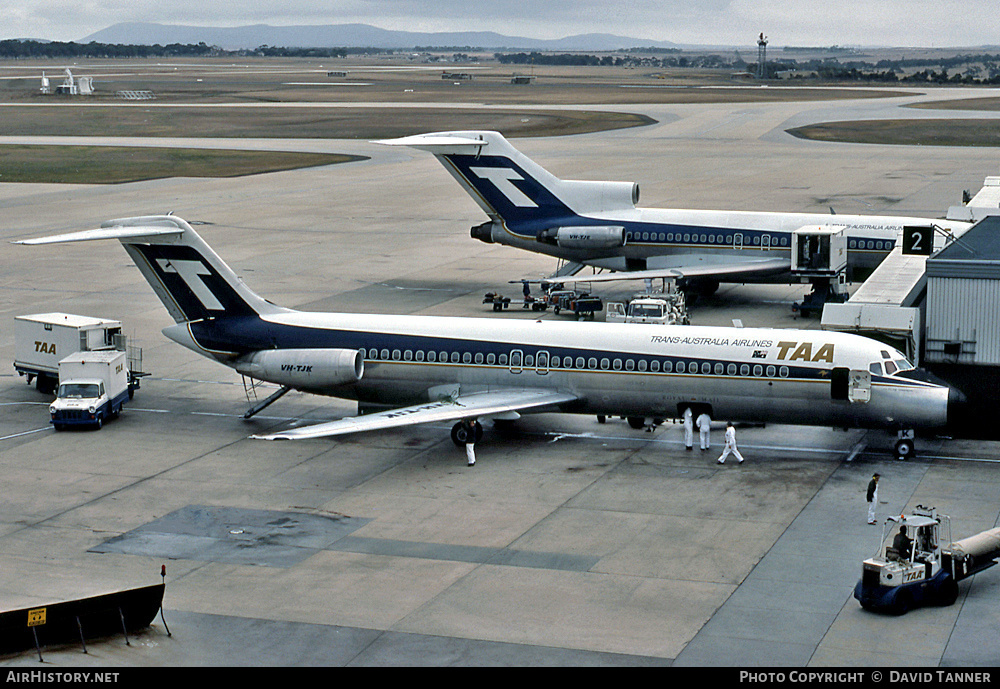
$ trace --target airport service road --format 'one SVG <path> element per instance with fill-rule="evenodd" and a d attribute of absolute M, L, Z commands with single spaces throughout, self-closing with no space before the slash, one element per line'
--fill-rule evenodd
<path fill-rule="evenodd" d="M 105 219 L 171 211 L 188 220 L 253 289 L 279 304 L 313 310 L 493 316 L 481 303 L 482 295 L 514 278 L 551 272 L 551 260 L 469 240 L 467 229 L 485 218 L 432 156 L 359 142 L 321 142 L 330 149 L 372 156 L 368 162 L 226 180 L 168 179 L 114 186 L 0 185 L 0 323 L 22 314 L 58 311 L 117 318 L 142 350 L 148 377 L 124 416 L 97 432 L 46 431 L 47 400 L 7 369 L 0 378 L 0 459 L 6 495 L 0 509 L 0 604 L 14 608 L 157 582 L 161 563 L 168 565 L 166 611 L 173 637 L 166 639 L 158 623 L 130 648 L 113 640 L 51 656 L 66 665 L 249 664 L 790 664 L 992 664 L 984 649 L 997 648 L 996 575 L 989 570 L 971 581 L 954 607 L 910 612 L 928 641 L 914 651 L 897 620 L 866 615 L 850 596 L 862 559 L 875 551 L 877 537 L 865 523 L 864 487 L 873 470 L 882 473 L 883 516 L 926 503 L 953 517 L 956 538 L 993 526 L 998 519 L 1000 469 L 994 443 L 931 442 L 913 462 L 899 463 L 871 451 L 844 462 L 859 438 L 857 432 L 772 426 L 739 430 L 747 465 L 718 467 L 711 456 L 682 449 L 679 427 L 668 424 L 647 435 L 621 423 L 561 415 L 526 417 L 512 430 L 491 432 L 478 448 L 479 464 L 469 471 L 443 427 L 425 427 L 339 440 L 270 443 L 246 438 L 294 419 L 319 420 L 354 413 L 348 403 L 291 393 L 249 424 L 238 418 L 248 405 L 240 378 L 164 339 L 168 315 L 117 243 L 24 248 L 5 241 L 98 226 Z M 935 217 L 997 169 L 994 151 L 818 144 L 781 134 L 787 122 L 888 108 L 888 103 L 799 104 L 666 106 L 648 109 L 662 124 L 606 134 L 517 141 L 522 150 L 561 177 L 639 181 L 644 205 L 764 210 L 916 213 Z M 806 289 L 727 286 L 693 315 L 695 323 L 815 327 L 817 322 L 792 320 L 790 306 Z M 0 361 L 13 359 L 12 331 L 0 327 Z M 4 664 L 36 664 L 31 653 Z"/>

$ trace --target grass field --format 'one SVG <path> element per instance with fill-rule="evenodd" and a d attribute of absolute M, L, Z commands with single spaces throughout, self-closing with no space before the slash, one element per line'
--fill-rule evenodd
<path fill-rule="evenodd" d="M 0 136 L 68 136 L 367 139 L 388 138 L 442 130 L 491 129 L 512 137 L 565 135 L 647 125 L 654 121 L 640 114 L 600 109 L 604 104 L 759 102 L 877 98 L 896 94 L 879 89 L 850 87 L 790 88 L 733 81 L 727 73 L 706 70 L 647 73 L 635 69 L 596 67 L 516 67 L 489 61 L 467 65 L 430 65 L 399 58 L 312 60 L 248 58 L 237 64 L 221 59 L 150 61 L 83 60 L 73 64 L 74 75 L 94 77 L 95 95 L 75 97 L 39 93 L 40 72 L 47 69 L 53 84 L 61 80 L 62 65 L 41 61 L 1 65 L 6 78 L 0 81 Z M 234 176 L 342 162 L 348 157 L 274 152 L 250 152 L 175 148 L 0 145 L 0 182 L 117 183 L 168 176 Z M 996 125 L 933 122 L 839 123 L 792 130 L 796 136 L 834 141 L 998 146 Z M 123 90 L 147 90 L 155 93 L 155 101 L 123 101 L 115 95 Z M 533 80 L 528 86 L 511 84 L 512 75 L 529 73 Z M 584 109 L 548 110 L 543 106 L 576 105 Z M 996 108 L 996 99 L 979 107 Z"/>
<path fill-rule="evenodd" d="M 34 146 L 9 145 L 0 147 L 0 182 L 53 182 L 83 184 L 113 184 L 165 177 L 228 177 L 257 174 L 289 169 L 341 163 L 359 159 L 355 156 L 299 153 L 140 147 L 66 146 Z"/>
<path fill-rule="evenodd" d="M 836 122 L 805 126 L 786 130 L 799 138 L 838 142 L 909 145 L 961 146 L 1000 146 L 1000 120 L 951 119 L 947 120 L 885 120 Z"/>

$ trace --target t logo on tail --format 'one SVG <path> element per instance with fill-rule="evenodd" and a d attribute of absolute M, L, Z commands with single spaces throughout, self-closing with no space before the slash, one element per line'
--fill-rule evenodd
<path fill-rule="evenodd" d="M 532 208 L 538 205 L 512 183 L 513 180 L 521 180 L 525 179 L 512 169 L 499 167 L 469 167 L 470 171 L 480 178 L 490 181 L 510 203 L 517 207 Z"/>
<path fill-rule="evenodd" d="M 224 311 L 225 307 L 218 300 L 202 279 L 201 276 L 208 276 L 212 274 L 201 261 L 193 260 L 184 260 L 157 258 L 156 263 L 163 273 L 175 273 L 179 276 L 207 310 L 212 311 Z"/>

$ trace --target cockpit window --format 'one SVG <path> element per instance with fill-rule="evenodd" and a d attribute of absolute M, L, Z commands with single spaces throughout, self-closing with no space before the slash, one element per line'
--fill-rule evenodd
<path fill-rule="evenodd" d="M 869 369 L 872 375 L 882 375 L 882 364 L 878 362 L 874 362 L 869 365 Z"/>
<path fill-rule="evenodd" d="M 897 370 L 896 364 L 892 361 L 886 361 L 884 364 L 886 375 L 893 375 Z"/>

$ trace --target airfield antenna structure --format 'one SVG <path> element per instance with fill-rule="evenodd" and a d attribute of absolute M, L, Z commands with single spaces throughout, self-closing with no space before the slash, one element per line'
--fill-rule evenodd
<path fill-rule="evenodd" d="M 761 32 L 757 41 L 758 49 L 757 78 L 762 80 L 766 78 L 766 54 L 767 38 Z"/>

